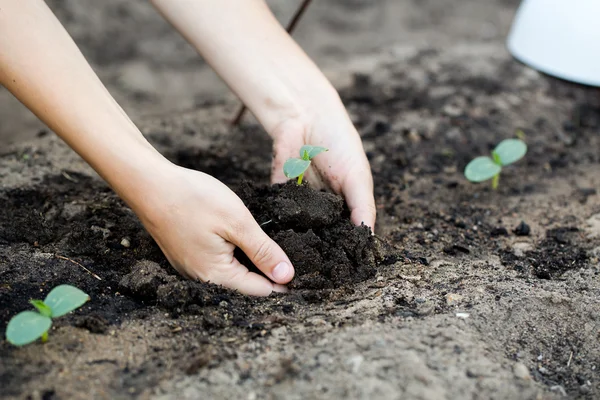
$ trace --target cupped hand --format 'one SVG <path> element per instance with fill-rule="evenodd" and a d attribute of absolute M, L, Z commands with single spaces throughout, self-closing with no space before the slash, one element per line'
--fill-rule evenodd
<path fill-rule="evenodd" d="M 305 179 L 316 188 L 327 187 L 344 197 L 351 212 L 351 219 L 354 224 L 359 225 L 363 223 L 374 230 L 376 211 L 373 190 L 373 181 L 370 167 L 359 135 L 341 103 L 330 110 L 322 109 L 319 115 L 287 118 L 275 127 L 271 133 L 274 141 L 272 170 L 271 179 L 273 183 L 281 183 L 287 180 L 283 172 L 283 165 L 289 157 L 299 157 L 299 149 L 306 144 L 326 147 L 329 151 L 320 154 L 313 159 L 311 165 L 305 175 Z"/>
<path fill-rule="evenodd" d="M 289 259 L 284 252 L 260 227 L 242 201 L 226 186 L 210 176 L 203 173 L 170 165 L 165 179 L 160 181 L 159 187 L 150 194 L 137 212 L 145 226 L 162 250 L 171 264 L 183 275 L 189 278 L 222 285 L 248 295 L 265 296 L 274 291 L 285 291 L 285 285 L 294 277 L 294 269 Z M 237 245 L 248 257 L 268 278 L 250 271 L 234 257 L 234 250 Z"/>

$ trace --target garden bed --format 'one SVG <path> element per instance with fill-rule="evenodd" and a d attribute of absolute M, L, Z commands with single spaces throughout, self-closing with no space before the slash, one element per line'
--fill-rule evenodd
<path fill-rule="evenodd" d="M 340 93 L 362 137 L 373 169 L 378 216 L 375 238 L 363 227 L 351 227 L 342 201 L 333 195 L 293 186 L 268 187 L 270 141 L 260 128 L 250 123 L 234 130 L 222 122 L 233 108 L 215 107 L 143 123 L 143 131 L 161 151 L 178 164 L 210 173 L 238 192 L 260 222 L 286 249 L 301 268 L 290 292 L 263 299 L 245 297 L 211 285 L 186 281 L 177 276 L 132 212 L 76 156 L 54 137 L 47 136 L 4 153 L 0 158 L 0 331 L 14 314 L 28 307 L 29 298 L 42 298 L 54 286 L 67 282 L 89 293 L 92 301 L 53 325 L 48 343 L 15 348 L 4 341 L 0 345 L 0 379 L 3 397 L 58 398 L 341 398 L 475 398 L 480 399 L 595 398 L 600 395 L 600 275 L 600 200 L 596 191 L 600 183 L 600 96 L 598 91 L 544 77 L 514 62 L 493 44 L 461 49 L 399 52 L 368 73 L 360 74 Z M 461 171 L 471 158 L 488 153 L 501 140 L 521 129 L 530 150 L 524 159 L 504 171 L 498 190 L 465 181 Z M 310 223 L 279 214 L 293 202 L 313 206 Z"/>

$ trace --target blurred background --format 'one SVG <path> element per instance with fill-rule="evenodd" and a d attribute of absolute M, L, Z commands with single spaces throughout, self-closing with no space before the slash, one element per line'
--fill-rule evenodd
<path fill-rule="evenodd" d="M 235 101 L 235 97 L 188 43 L 157 14 L 147 0 L 48 0 L 49 5 L 66 28 L 108 89 L 135 122 L 146 116 L 163 115 L 196 108 L 209 103 Z M 339 84 L 338 76 L 351 61 L 355 63 L 377 61 L 378 56 L 394 46 L 409 46 L 421 49 L 442 48 L 459 43 L 504 42 L 518 4 L 517 0 L 314 0 L 294 33 L 294 38 L 326 73 L 335 84 Z M 5 89 L 0 86 L 0 146 L 32 138 L 45 126 Z M 286 26 L 301 0 L 269 0 L 268 2 L 278 19 Z"/>

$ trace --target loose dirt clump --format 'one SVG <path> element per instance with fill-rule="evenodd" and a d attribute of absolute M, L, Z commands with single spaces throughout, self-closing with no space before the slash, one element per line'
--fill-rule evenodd
<path fill-rule="evenodd" d="M 345 285 L 363 281 L 375 275 L 377 266 L 383 257 L 377 240 L 366 226 L 353 226 L 349 219 L 349 213 L 342 198 L 333 194 L 313 190 L 307 185 L 299 186 L 291 181 L 284 185 L 264 186 L 246 184 L 237 189 L 237 193 L 263 228 L 282 248 L 290 258 L 296 270 L 296 276 L 289 286 L 294 289 L 331 289 Z"/>

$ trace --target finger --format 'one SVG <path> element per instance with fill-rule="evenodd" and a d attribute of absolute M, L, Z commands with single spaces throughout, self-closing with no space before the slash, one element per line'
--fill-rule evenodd
<path fill-rule="evenodd" d="M 351 221 L 356 225 L 363 223 L 368 226 L 374 231 L 376 215 L 376 210 L 373 192 L 373 184 L 372 175 L 368 166 L 360 166 L 350 170 L 343 182 L 342 190 L 348 206 L 351 212 Z"/>
<path fill-rule="evenodd" d="M 271 175 L 271 183 L 275 184 L 278 183 L 284 183 L 290 179 L 286 177 L 283 171 L 283 166 L 287 159 L 292 158 L 299 157 L 299 150 L 303 144 L 302 137 L 298 134 L 283 134 L 275 141 L 273 149 L 273 157 Z"/>
<path fill-rule="evenodd" d="M 220 274 L 209 280 L 210 283 L 221 285 L 228 288 L 236 290 L 243 294 L 253 296 L 268 296 L 275 290 L 273 283 L 264 277 L 256 273 L 251 272 L 236 259 L 233 257 L 231 264 Z"/>
<path fill-rule="evenodd" d="M 280 156 L 279 153 L 276 153 L 272 163 L 271 178 L 271 183 L 273 184 L 284 183 L 290 179 L 286 177 L 283 171 L 283 166 L 288 157 L 284 156 Z"/>
<path fill-rule="evenodd" d="M 271 239 L 260 227 L 248 212 L 248 217 L 242 220 L 245 221 L 237 232 L 230 234 L 228 240 L 232 243 L 236 245 L 244 252 L 257 268 L 273 281 L 279 284 L 284 284 L 290 282 L 294 275 L 294 269 L 288 257 L 278 244 Z"/>
<path fill-rule="evenodd" d="M 277 284 L 273 284 L 273 292 L 283 293 L 287 293 L 289 291 L 287 287 L 284 285 Z"/>

